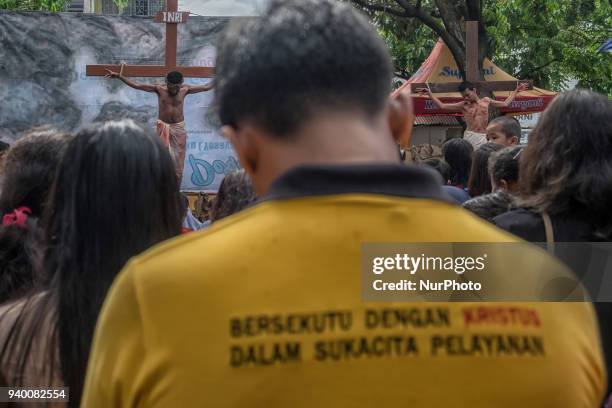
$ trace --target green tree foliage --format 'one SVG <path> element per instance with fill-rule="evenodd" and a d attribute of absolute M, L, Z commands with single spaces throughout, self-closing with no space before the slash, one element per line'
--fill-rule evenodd
<path fill-rule="evenodd" d="M 612 38 L 612 7 L 608 0 L 511 0 L 499 1 L 489 0 L 483 14 L 488 33 L 491 40 L 491 54 L 496 62 L 517 77 L 532 79 L 539 85 L 557 90 L 565 90 L 572 79 L 578 81 L 578 86 L 592 89 L 612 96 L 612 55 L 597 53 L 597 49 L 609 38 Z"/>
<path fill-rule="evenodd" d="M 382 35 L 390 42 L 394 56 L 399 56 L 400 48 L 405 46 L 401 43 L 408 41 L 407 47 L 414 47 L 438 37 L 442 38 L 457 62 L 460 72 L 465 73 L 465 60 L 466 52 L 463 33 L 464 29 L 463 21 L 470 20 L 483 21 L 481 0 L 371 0 L 343 0 L 349 2 L 368 13 L 381 30 Z M 480 66 L 487 53 L 488 39 L 483 24 L 479 24 L 479 40 L 478 49 Z M 407 67 L 399 67 L 398 72 L 405 71 Z M 421 26 L 425 25 L 426 29 L 420 30 Z M 430 36 L 429 40 L 422 36 Z"/>
<path fill-rule="evenodd" d="M 59 12 L 64 10 L 70 2 L 69 0 L 0 0 L 0 10 L 25 11 L 42 11 Z"/>
<path fill-rule="evenodd" d="M 481 22 L 479 48 L 481 58 L 487 56 L 506 71 L 521 79 L 532 79 L 537 86 L 559 91 L 567 88 L 572 80 L 577 80 L 580 85 L 612 96 L 612 55 L 597 53 L 598 49 L 607 38 L 612 38 L 612 0 L 480 0 L 346 0 L 367 12 L 389 45 L 399 77 L 406 77 L 414 73 L 430 52 L 438 37 L 444 34 L 455 43 L 451 50 L 456 59 L 465 52 L 463 39 L 458 31 L 457 19 L 477 19 Z M 457 65 L 462 69 L 463 61 Z"/>
<path fill-rule="evenodd" d="M 433 48 L 438 38 L 433 31 L 418 22 L 418 20 L 401 20 L 382 13 L 377 13 L 374 17 L 379 32 L 383 37 L 389 46 L 396 68 L 396 75 L 406 79 L 419 68 L 420 64 L 426 59 Z"/>
<path fill-rule="evenodd" d="M 129 2 L 128 0 L 113 0 L 114 3 L 120 11 L 121 13 L 126 6 L 127 8 L 127 6 Z"/>

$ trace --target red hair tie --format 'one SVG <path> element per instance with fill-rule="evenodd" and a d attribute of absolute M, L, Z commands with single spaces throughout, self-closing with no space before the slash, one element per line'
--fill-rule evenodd
<path fill-rule="evenodd" d="M 19 228 L 25 229 L 27 228 L 25 224 L 28 218 L 32 213 L 31 209 L 27 207 L 20 207 L 16 209 L 11 213 L 5 214 L 2 219 L 2 226 L 9 226 L 13 225 Z"/>

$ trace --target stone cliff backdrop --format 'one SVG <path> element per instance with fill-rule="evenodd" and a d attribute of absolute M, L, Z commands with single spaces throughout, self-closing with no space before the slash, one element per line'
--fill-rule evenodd
<path fill-rule="evenodd" d="M 117 63 L 138 64 L 164 64 L 165 25 L 156 23 L 151 18 L 68 13 L 14 13 L 0 12 L 0 140 L 13 141 L 25 130 L 34 126 L 48 124 L 72 132 L 92 122 L 123 118 L 132 118 L 153 130 L 157 114 L 157 95 L 133 90 L 119 81 L 85 76 L 85 67 L 89 64 Z M 237 166 L 235 155 L 229 144 L 219 135 L 212 109 L 212 92 L 187 96 L 185 107 L 186 124 L 189 138 L 182 189 L 188 191 L 216 191 L 223 176 Z M 215 66 L 215 39 L 228 22 L 228 18 L 202 17 L 191 17 L 187 23 L 179 25 L 178 61 L 180 65 Z M 134 78 L 143 82 L 162 82 L 162 78 Z M 189 78 L 188 83 L 204 83 L 209 80 Z"/>

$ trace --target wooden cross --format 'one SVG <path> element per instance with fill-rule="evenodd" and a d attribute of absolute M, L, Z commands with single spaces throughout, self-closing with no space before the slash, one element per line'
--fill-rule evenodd
<path fill-rule="evenodd" d="M 177 66 L 178 24 L 187 22 L 189 12 L 178 12 L 178 0 L 167 0 L 168 9 L 165 11 L 158 12 L 155 18 L 155 22 L 162 22 L 166 24 L 165 65 L 86 65 L 86 76 L 105 76 L 108 74 L 107 69 L 115 72 L 119 72 L 126 77 L 165 77 L 170 71 L 177 71 L 182 73 L 184 77 L 209 78 L 213 76 L 214 71 L 214 67 Z"/>
<path fill-rule="evenodd" d="M 478 64 L 478 21 L 466 21 L 466 73 L 467 81 L 471 82 L 478 91 L 514 91 L 517 86 L 517 81 L 481 81 L 480 78 Z M 451 82 L 449 83 L 414 83 L 410 85 L 412 90 L 415 94 L 421 89 L 431 89 L 432 93 L 444 93 L 459 92 L 460 82 Z M 527 85 L 526 89 L 532 89 L 533 85 L 531 81 L 518 81 Z"/>

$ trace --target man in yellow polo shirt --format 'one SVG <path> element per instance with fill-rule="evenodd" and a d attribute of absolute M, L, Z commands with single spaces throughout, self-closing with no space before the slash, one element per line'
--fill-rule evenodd
<path fill-rule="evenodd" d="M 493 303 L 368 302 L 362 299 L 361 257 L 363 243 L 514 242 L 518 240 L 445 200 L 436 177 L 427 170 L 399 165 L 395 140 L 410 126 L 409 99 L 387 100 L 392 69 L 389 53 L 371 25 L 346 4 L 332 0 L 273 0 L 262 18 L 233 23 L 224 34 L 218 48 L 216 97 L 223 127 L 262 200 L 253 207 L 213 225 L 209 230 L 170 241 L 132 260 L 114 283 L 100 316 L 92 347 L 82 407 L 464 407 L 598 407 L 602 399 L 605 377 L 596 323 L 590 303 L 497 302 Z M 498 266 L 487 276 L 492 285 L 517 280 L 528 288 L 542 278 L 538 271 L 563 268 L 539 249 L 527 247 L 521 256 L 499 254 Z"/>

